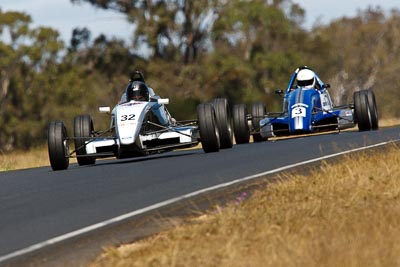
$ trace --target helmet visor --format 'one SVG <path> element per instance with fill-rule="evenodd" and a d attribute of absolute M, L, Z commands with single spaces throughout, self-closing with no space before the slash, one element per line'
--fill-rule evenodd
<path fill-rule="evenodd" d="M 312 79 L 306 80 L 298 80 L 297 82 L 298 86 L 302 87 L 309 86 L 314 86 L 315 82 L 315 80 L 313 77 Z"/>
<path fill-rule="evenodd" d="M 140 90 L 132 91 L 131 96 L 132 99 L 135 100 L 147 100 L 148 93 L 144 90 L 142 89 Z"/>

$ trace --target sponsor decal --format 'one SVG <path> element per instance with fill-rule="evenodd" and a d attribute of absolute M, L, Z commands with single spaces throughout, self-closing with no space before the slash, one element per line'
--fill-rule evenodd
<path fill-rule="evenodd" d="M 142 102 L 138 102 L 134 101 L 136 102 L 131 102 L 120 104 L 120 106 L 125 107 L 137 105 L 144 104 L 146 104 Z"/>
<path fill-rule="evenodd" d="M 134 122 L 125 122 L 121 123 L 118 123 L 118 126 L 122 127 L 130 125 L 135 125 L 138 123 Z"/>
<path fill-rule="evenodd" d="M 331 108 L 330 102 L 328 96 L 325 94 L 321 94 L 320 97 L 322 108 L 324 110 L 330 110 Z"/>

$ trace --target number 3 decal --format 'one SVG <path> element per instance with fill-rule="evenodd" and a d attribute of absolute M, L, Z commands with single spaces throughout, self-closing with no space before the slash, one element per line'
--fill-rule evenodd
<path fill-rule="evenodd" d="M 122 115 L 121 117 L 121 121 L 134 120 L 135 114 L 130 114 L 126 115 Z"/>
<path fill-rule="evenodd" d="M 292 109 L 292 118 L 299 117 L 306 117 L 306 109 L 303 107 L 296 107 Z"/>

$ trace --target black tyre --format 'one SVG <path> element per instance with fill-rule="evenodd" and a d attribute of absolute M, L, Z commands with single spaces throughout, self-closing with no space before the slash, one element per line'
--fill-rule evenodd
<path fill-rule="evenodd" d="M 220 148 L 220 144 L 219 131 L 216 122 L 216 118 L 214 109 L 212 104 L 208 103 L 204 103 L 198 105 L 197 109 L 198 123 L 200 134 L 201 141 L 204 152 L 208 153 L 211 152 L 218 152 Z"/>
<path fill-rule="evenodd" d="M 217 98 L 212 101 L 216 117 L 216 122 L 219 132 L 220 144 L 220 148 L 223 149 L 228 148 L 232 148 L 233 144 L 233 138 L 231 113 L 227 99 L 223 98 Z"/>
<path fill-rule="evenodd" d="M 48 150 L 51 167 L 54 171 L 67 169 L 69 165 L 69 145 L 67 131 L 65 126 L 63 122 L 59 121 L 51 121 L 48 126 Z"/>
<path fill-rule="evenodd" d="M 240 144 L 249 143 L 250 135 L 250 131 L 247 119 L 247 109 L 245 104 L 237 104 L 239 105 L 234 105 L 233 110 L 233 124 L 234 134 L 236 142 L 236 144 Z"/>
<path fill-rule="evenodd" d="M 263 119 L 266 113 L 266 106 L 264 103 L 258 102 L 257 103 L 253 103 L 251 106 L 252 124 L 253 132 L 253 138 L 254 142 L 260 142 L 266 140 L 260 134 L 260 120 Z"/>
<path fill-rule="evenodd" d="M 74 137 L 75 137 L 74 141 L 77 158 L 78 165 L 88 165 L 95 164 L 96 158 L 94 157 L 84 157 L 86 154 L 87 156 L 85 142 L 89 140 L 93 135 L 94 128 L 92 119 L 91 119 L 90 115 L 79 115 L 74 118 Z"/>
<path fill-rule="evenodd" d="M 379 129 L 379 120 L 376 102 L 374 93 L 370 90 L 366 90 L 368 101 L 369 108 L 371 113 L 371 127 L 374 131 L 375 130 Z"/>
<path fill-rule="evenodd" d="M 358 124 L 358 127 L 360 131 L 366 131 L 371 129 L 372 127 L 372 116 L 371 111 L 369 107 L 368 100 L 368 94 L 366 90 L 362 90 L 360 91 L 354 92 L 354 108 L 356 120 Z"/>

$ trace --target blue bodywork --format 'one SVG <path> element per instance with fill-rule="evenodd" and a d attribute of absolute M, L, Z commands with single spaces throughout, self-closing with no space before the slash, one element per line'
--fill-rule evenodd
<path fill-rule="evenodd" d="M 284 96 L 283 107 L 283 112 L 279 113 L 272 113 L 268 114 L 267 118 L 260 120 L 260 133 L 262 137 L 270 137 L 278 135 L 286 135 L 306 133 L 310 133 L 322 130 L 329 130 L 345 128 L 354 126 L 352 109 L 336 108 L 333 105 L 328 91 L 329 85 L 323 83 L 317 75 L 315 77 L 317 82 L 314 88 L 298 87 L 295 82 L 298 71 L 303 68 L 298 68 L 292 75 Z"/>

